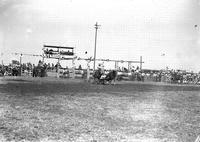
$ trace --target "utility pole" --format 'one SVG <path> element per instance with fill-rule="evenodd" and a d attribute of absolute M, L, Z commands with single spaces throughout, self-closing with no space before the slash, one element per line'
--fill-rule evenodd
<path fill-rule="evenodd" d="M 95 67 L 96 57 L 96 50 L 97 36 L 97 31 L 100 25 L 99 26 L 97 22 L 96 21 L 95 28 L 95 44 L 94 55 L 94 59 L 93 72 L 95 71 Z"/>
<path fill-rule="evenodd" d="M 1 62 L 3 68 L 3 53 L 1 53 Z"/>

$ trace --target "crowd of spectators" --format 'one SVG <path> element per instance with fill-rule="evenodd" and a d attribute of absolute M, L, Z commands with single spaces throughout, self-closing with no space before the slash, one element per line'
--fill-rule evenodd
<path fill-rule="evenodd" d="M 200 84 L 200 73 L 187 72 L 182 70 L 175 70 L 171 69 L 173 70 L 148 70 L 136 71 L 132 71 L 131 73 L 130 80 L 145 81 L 161 82 L 172 83 L 196 84 Z"/>
<path fill-rule="evenodd" d="M 16 76 L 21 75 L 21 73 L 25 75 L 32 75 L 33 71 L 34 68 L 39 66 L 40 67 L 45 67 L 46 70 L 49 71 L 57 70 L 57 64 L 54 65 L 52 62 L 52 64 L 48 63 L 44 63 L 41 61 L 39 61 L 37 65 L 33 64 L 29 62 L 27 63 L 23 63 L 21 66 L 17 61 L 15 64 L 11 63 L 7 65 L 0 65 L 0 76 Z"/>

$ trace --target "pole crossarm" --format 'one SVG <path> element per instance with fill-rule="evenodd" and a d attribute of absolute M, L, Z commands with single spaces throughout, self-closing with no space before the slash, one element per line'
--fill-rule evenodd
<path fill-rule="evenodd" d="M 58 46 L 48 45 L 44 45 L 44 47 L 49 48 L 56 48 L 69 49 L 74 49 L 74 47 L 70 47 Z"/>
<path fill-rule="evenodd" d="M 15 55 L 19 55 L 24 56 L 22 55 L 28 56 L 32 56 L 43 57 L 43 55 L 36 54 L 32 54 L 20 53 L 11 53 Z"/>
<path fill-rule="evenodd" d="M 114 62 L 120 62 L 124 63 L 122 62 L 135 63 L 145 63 L 142 61 L 143 62 L 138 61 L 134 61 L 122 60 L 117 60 L 103 59 L 95 59 L 97 61 L 101 61 Z M 77 60 L 87 60 L 94 61 L 94 59 L 95 58 L 79 58 L 81 57 L 77 58 Z"/>

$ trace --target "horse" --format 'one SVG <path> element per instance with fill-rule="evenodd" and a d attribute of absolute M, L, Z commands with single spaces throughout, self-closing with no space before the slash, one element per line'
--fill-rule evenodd
<path fill-rule="evenodd" d="M 33 69 L 33 75 L 31 76 L 36 77 L 45 77 L 46 76 L 46 72 L 47 66 L 35 66 Z"/>
<path fill-rule="evenodd" d="M 12 67 L 12 76 L 19 76 L 20 74 L 20 72 L 18 68 L 14 67 L 13 69 Z"/>
<path fill-rule="evenodd" d="M 102 74 L 101 70 L 96 70 L 93 75 L 94 80 L 97 84 L 102 83 L 101 76 L 102 78 L 103 72 Z"/>
<path fill-rule="evenodd" d="M 117 71 L 113 70 L 111 70 L 104 78 L 103 76 L 103 72 L 102 74 L 101 70 L 98 70 L 94 72 L 93 77 L 94 77 L 94 81 L 98 84 L 106 84 L 104 83 L 109 82 L 110 85 L 113 81 L 114 83 L 114 85 L 117 77 Z"/>

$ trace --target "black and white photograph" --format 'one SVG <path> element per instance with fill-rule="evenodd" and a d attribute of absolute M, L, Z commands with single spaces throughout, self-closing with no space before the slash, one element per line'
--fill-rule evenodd
<path fill-rule="evenodd" d="M 0 0 L 0 142 L 200 142 L 200 0 Z"/>

